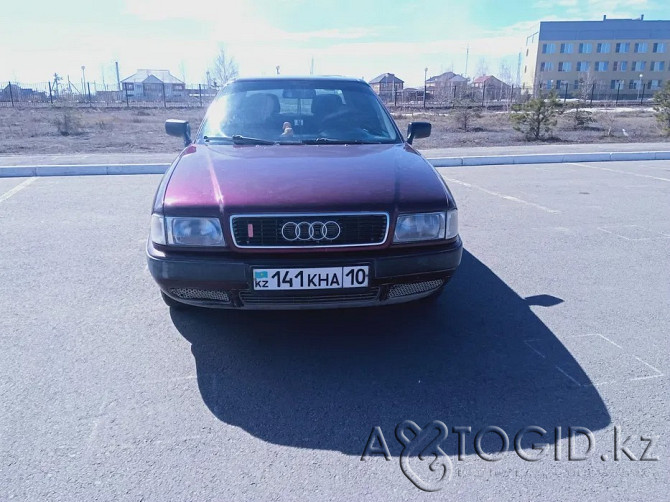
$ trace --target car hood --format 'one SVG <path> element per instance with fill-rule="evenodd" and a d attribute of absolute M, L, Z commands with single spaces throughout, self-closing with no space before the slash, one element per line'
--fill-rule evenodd
<path fill-rule="evenodd" d="M 291 212 L 384 211 L 391 213 L 443 209 L 448 205 L 447 189 L 432 166 L 407 144 L 339 145 L 275 145 L 241 146 L 196 144 L 185 149 L 177 160 L 165 190 L 163 205 L 166 214 L 192 214 L 229 216 L 238 213 Z"/>

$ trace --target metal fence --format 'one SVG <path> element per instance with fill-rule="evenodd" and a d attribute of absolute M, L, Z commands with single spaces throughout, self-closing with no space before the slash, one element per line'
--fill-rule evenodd
<path fill-rule="evenodd" d="M 43 106 L 98 107 L 206 107 L 216 96 L 218 88 L 205 84 L 153 84 L 153 87 L 141 90 L 125 84 L 120 91 L 117 87 L 102 86 L 93 82 L 78 83 L 66 82 L 51 82 L 29 83 L 13 82 L 0 82 L 0 107 L 38 107 Z"/>
<path fill-rule="evenodd" d="M 206 84 L 154 84 L 135 87 L 131 84 L 123 84 L 122 89 L 112 88 L 108 85 L 102 86 L 94 82 L 81 82 L 77 83 L 57 81 L 34 83 L 12 82 L 0 82 L 0 107 L 32 106 L 131 107 L 207 107 L 216 95 L 219 88 Z M 380 97 L 388 107 L 399 109 L 417 109 L 426 108 L 439 109 L 476 106 L 486 108 L 508 109 L 517 104 L 523 103 L 532 97 L 545 96 L 554 91 L 562 101 L 577 100 L 588 105 L 607 103 L 631 105 L 649 103 L 657 89 L 642 85 L 639 89 L 624 88 L 620 83 L 616 88 L 601 82 L 596 83 L 564 84 L 548 89 L 540 83 L 533 88 L 505 85 L 486 86 L 460 85 L 442 88 L 412 89 L 393 90 L 381 92 Z"/>
<path fill-rule="evenodd" d="M 647 86 L 631 89 L 620 84 L 615 87 L 601 82 L 596 83 L 562 84 L 558 87 L 546 88 L 540 83 L 534 88 L 510 85 L 482 86 L 462 85 L 436 90 L 428 88 L 425 93 L 423 89 L 409 89 L 381 92 L 380 97 L 388 108 L 414 110 L 421 109 L 445 109 L 463 107 L 476 107 L 498 109 L 509 109 L 516 105 L 524 103 L 534 97 L 546 97 L 553 91 L 561 102 L 579 102 L 583 106 L 620 106 L 648 105 L 659 88 Z"/>

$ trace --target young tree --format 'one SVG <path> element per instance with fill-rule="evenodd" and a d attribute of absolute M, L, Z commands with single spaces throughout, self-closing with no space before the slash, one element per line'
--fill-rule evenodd
<path fill-rule="evenodd" d="M 536 141 L 551 135 L 553 129 L 557 123 L 557 116 L 562 113 L 561 104 L 555 91 L 553 91 L 546 97 L 540 97 L 532 99 L 522 105 L 519 112 L 516 112 L 511 115 L 511 119 L 514 124 L 514 129 L 523 133 L 528 141 Z"/>
<path fill-rule="evenodd" d="M 654 97 L 654 109 L 657 120 L 666 134 L 670 135 L 670 81 L 667 81 L 662 90 L 658 91 Z"/>
<path fill-rule="evenodd" d="M 475 119 L 480 118 L 482 114 L 479 108 L 467 103 L 458 102 L 455 106 L 454 118 L 459 128 L 460 129 L 467 132 L 470 128 Z"/>
<path fill-rule="evenodd" d="M 220 46 L 219 51 L 214 61 L 210 70 L 211 78 L 213 78 L 217 86 L 222 86 L 224 85 L 238 76 L 238 66 L 233 57 L 231 57 L 224 46 Z"/>

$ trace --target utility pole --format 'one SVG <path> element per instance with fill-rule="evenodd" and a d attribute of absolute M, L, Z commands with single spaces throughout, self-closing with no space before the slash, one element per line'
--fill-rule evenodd
<path fill-rule="evenodd" d="M 425 110 L 426 106 L 426 102 L 427 86 L 427 73 L 428 69 L 427 66 L 424 70 L 424 86 L 423 103 L 423 107 Z"/>
<path fill-rule="evenodd" d="M 518 54 L 518 58 L 517 75 L 516 82 L 517 86 L 520 85 L 521 79 L 521 74 L 522 58 L 522 54 L 520 51 Z"/>
<path fill-rule="evenodd" d="M 119 65 L 117 60 L 115 63 L 116 74 L 117 84 L 117 90 L 120 91 L 121 91 L 120 75 L 119 70 Z"/>
<path fill-rule="evenodd" d="M 469 44 L 466 48 L 466 55 L 465 68 L 464 75 L 467 79 L 468 71 L 469 53 Z"/>

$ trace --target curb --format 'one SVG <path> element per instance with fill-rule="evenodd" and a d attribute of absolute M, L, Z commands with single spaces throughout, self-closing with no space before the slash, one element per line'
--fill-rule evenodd
<path fill-rule="evenodd" d="M 436 167 L 500 165 L 530 164 L 584 162 L 632 161 L 647 160 L 670 160 L 670 151 L 653 151 L 649 152 L 615 152 L 609 153 L 605 152 L 554 154 L 532 154 L 485 156 L 475 156 L 432 158 L 426 159 Z"/>
<path fill-rule="evenodd" d="M 110 175 L 162 174 L 163 174 L 171 164 L 96 164 L 94 165 L 48 165 L 26 166 L 0 166 L 0 178 L 7 177 L 35 177 L 64 176 Z"/>
<path fill-rule="evenodd" d="M 654 152 L 608 152 L 553 154 L 537 154 L 451 157 L 433 158 L 426 159 L 435 167 L 448 167 L 502 165 L 538 164 L 553 163 L 586 162 L 629 161 L 654 160 L 670 160 L 670 151 L 658 151 Z M 105 164 L 83 165 L 48 165 L 26 166 L 0 166 L 0 178 L 13 177 L 82 176 L 93 175 L 125 175 L 148 174 L 163 174 L 168 168 L 170 164 Z"/>

